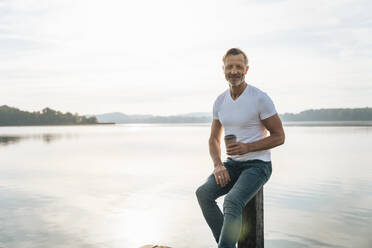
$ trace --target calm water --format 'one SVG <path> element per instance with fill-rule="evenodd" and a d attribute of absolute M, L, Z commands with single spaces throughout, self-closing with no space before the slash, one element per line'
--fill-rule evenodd
<path fill-rule="evenodd" d="M 93 248 L 99 247 L 122 248 L 136 248 L 144 244 L 159 243 L 179 248 L 212 248 L 216 246 L 211 233 L 203 217 L 195 196 L 195 189 L 203 183 L 213 168 L 208 152 L 209 125 L 115 125 L 111 126 L 17 127 L 0 127 L 0 248 L 56 248 L 60 247 Z M 372 165 L 371 161 L 372 127 L 304 127 L 286 126 L 286 144 L 272 150 L 273 175 L 264 188 L 265 212 L 265 248 L 338 247 L 372 248 Z M 222 208 L 223 197 L 217 201 Z"/>

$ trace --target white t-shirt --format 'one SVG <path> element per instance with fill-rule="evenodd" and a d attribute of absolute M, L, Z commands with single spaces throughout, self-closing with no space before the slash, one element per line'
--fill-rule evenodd
<path fill-rule="evenodd" d="M 228 89 L 218 96 L 213 105 L 213 118 L 220 121 L 224 128 L 225 135 L 234 134 L 237 138 L 237 142 L 248 143 L 260 140 L 267 136 L 267 130 L 260 121 L 276 114 L 277 112 L 273 103 L 269 96 L 264 92 L 257 88 L 249 84 L 248 84 L 244 91 L 237 99 L 233 100 L 230 93 L 230 89 Z M 263 150 L 261 151 L 251 152 L 241 155 L 231 155 L 230 157 L 235 160 L 242 161 L 257 159 L 265 161 L 271 161 L 271 157 L 270 150 Z"/>

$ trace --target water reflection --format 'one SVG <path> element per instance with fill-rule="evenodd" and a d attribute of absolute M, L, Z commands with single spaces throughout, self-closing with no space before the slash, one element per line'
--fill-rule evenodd
<path fill-rule="evenodd" d="M 65 138 L 69 139 L 72 138 L 76 138 L 79 136 L 77 135 L 68 135 L 58 134 L 47 133 L 43 134 L 31 135 L 18 136 L 0 135 L 0 145 L 6 146 L 7 145 L 13 145 L 18 143 L 22 141 L 31 140 L 29 139 L 37 140 L 41 140 L 45 143 L 48 144 L 53 142 L 59 139 Z"/>
<path fill-rule="evenodd" d="M 15 136 L 0 136 L 0 145 L 8 145 L 18 143 L 21 139 L 23 137 Z"/>
<path fill-rule="evenodd" d="M 337 245 L 326 242 L 324 242 L 310 238 L 299 235 L 287 234 L 287 236 L 295 239 L 298 243 L 304 245 L 299 247 L 301 247 L 305 246 L 306 247 L 319 247 L 336 248 L 345 248 L 349 246 L 339 245 Z"/>
<path fill-rule="evenodd" d="M 292 238 L 290 239 L 279 239 L 265 240 L 265 247 L 280 248 L 312 248 L 316 247 L 333 248 L 348 248 L 350 247 L 339 245 L 335 245 L 308 238 L 297 235 L 288 235 Z"/>
<path fill-rule="evenodd" d="M 13 248 L 23 247 L 36 248 L 63 246 L 81 248 L 109 247 L 114 248 L 124 247 L 135 248 L 145 244 L 160 243 L 179 248 L 197 247 L 202 248 L 216 247 L 210 231 L 204 220 L 195 196 L 195 190 L 214 169 L 208 154 L 207 140 L 209 135 L 209 126 L 141 125 L 116 125 L 108 127 L 53 127 L 0 129 L 0 143 L 11 149 L 0 149 L 1 164 L 0 171 L 0 247 Z M 369 156 L 372 145 L 372 127 L 286 127 L 287 137 L 286 145 L 273 151 L 273 176 L 265 187 L 265 248 L 318 247 L 341 248 L 348 247 L 371 248 L 372 240 L 369 228 L 372 224 L 372 171 Z M 218 203 L 222 209 L 223 198 L 219 198 Z"/>
<path fill-rule="evenodd" d="M 0 214 L 1 223 L 0 224 L 0 247 L 9 248 L 16 248 L 20 247 L 37 248 L 62 247 L 76 247 L 97 248 L 103 246 L 90 244 L 85 241 L 83 236 L 76 234 L 62 225 L 56 225 L 54 221 L 63 217 L 63 211 L 68 211 L 77 215 L 82 214 L 75 209 L 68 208 L 62 209 L 58 209 L 55 207 L 58 202 L 57 198 L 40 194 L 28 192 L 10 188 L 0 188 L 1 209 Z M 72 223 L 66 222 L 65 224 L 71 226 Z"/>

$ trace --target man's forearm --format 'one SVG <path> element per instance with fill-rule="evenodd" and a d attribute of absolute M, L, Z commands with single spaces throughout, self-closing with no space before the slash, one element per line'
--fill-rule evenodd
<path fill-rule="evenodd" d="M 217 165 L 222 165 L 221 155 L 220 142 L 219 142 L 216 140 L 210 140 L 209 143 L 209 152 L 211 157 L 213 161 L 214 167 L 219 166 Z"/>
<path fill-rule="evenodd" d="M 257 151 L 266 150 L 273 148 L 280 145 L 284 143 L 284 135 L 274 134 L 271 135 L 261 140 L 246 144 L 248 152 L 253 152 Z"/>

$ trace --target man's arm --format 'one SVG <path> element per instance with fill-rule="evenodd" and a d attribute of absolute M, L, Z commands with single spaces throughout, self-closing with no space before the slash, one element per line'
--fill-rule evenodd
<path fill-rule="evenodd" d="M 227 155 L 240 155 L 245 153 L 258 151 L 270 149 L 280 145 L 284 143 L 285 139 L 285 134 L 283 128 L 282 123 L 278 115 L 276 114 L 272 116 L 263 120 L 261 120 L 266 129 L 270 132 L 270 136 L 264 138 L 264 139 L 250 143 L 245 143 L 237 142 L 232 144 L 228 146 L 227 151 Z"/>
<path fill-rule="evenodd" d="M 214 119 L 212 123 L 211 132 L 211 134 L 209 140 L 209 152 L 214 164 L 214 168 L 213 173 L 215 177 L 216 183 L 222 187 L 224 187 L 231 180 L 228 172 L 221 160 L 221 151 L 220 147 L 221 141 L 220 143 L 221 136 L 223 129 L 223 127 L 219 120 Z"/>
<path fill-rule="evenodd" d="M 209 140 L 209 152 L 211 157 L 213 161 L 214 167 L 218 166 L 219 165 L 223 165 L 221 159 L 221 150 L 220 146 L 221 142 L 220 142 L 223 129 L 223 127 L 219 120 L 214 119 L 212 123 L 211 130 L 211 132 Z"/>

